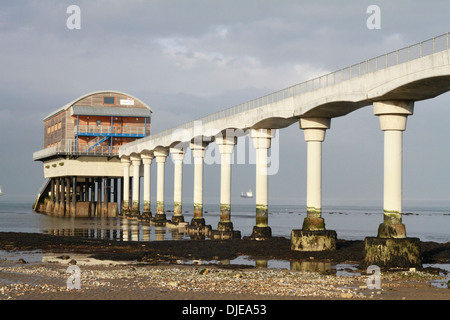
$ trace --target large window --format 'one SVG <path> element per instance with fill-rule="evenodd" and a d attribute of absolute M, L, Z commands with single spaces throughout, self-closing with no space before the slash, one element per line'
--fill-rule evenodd
<path fill-rule="evenodd" d="M 103 97 L 103 104 L 112 105 L 116 104 L 115 103 L 115 98 L 113 97 Z"/>

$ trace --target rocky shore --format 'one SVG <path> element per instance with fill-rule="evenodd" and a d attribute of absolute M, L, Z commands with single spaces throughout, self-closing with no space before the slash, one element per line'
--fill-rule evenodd
<path fill-rule="evenodd" d="M 381 277 L 381 288 L 368 287 L 368 273 L 356 267 L 363 257 L 363 242 L 338 240 L 336 252 L 297 252 L 289 250 L 290 240 L 283 238 L 273 238 L 262 242 L 245 239 L 220 241 L 189 241 L 120 242 L 96 239 L 55 236 L 42 234 L 0 233 L 0 248 L 8 257 L 0 252 L 0 299 L 56 300 L 60 299 L 91 300 L 129 299 L 162 300 L 213 300 L 328 299 L 418 299 L 445 300 L 450 299 L 450 289 L 446 288 L 447 274 L 442 270 L 435 269 L 383 271 Z M 269 269 L 246 265 L 232 265 L 225 262 L 240 256 L 246 256 L 256 261 L 283 260 L 293 263 L 310 262 L 317 264 L 352 264 L 356 268 L 347 270 L 345 275 L 339 275 L 326 268 L 317 272 L 306 272 L 302 268 L 282 269 Z M 450 263 L 450 244 L 426 242 L 421 244 L 424 263 Z M 77 265 L 80 269 L 80 289 L 69 289 L 67 283 L 70 275 L 67 271 L 69 265 Z M 19 259 L 19 253 L 31 251 L 54 258 L 28 262 L 26 257 Z M 432 285 L 432 281 L 441 281 L 442 288 Z M 192 261 L 191 265 L 179 264 L 185 260 Z M 211 260 L 218 261 L 212 265 Z"/>

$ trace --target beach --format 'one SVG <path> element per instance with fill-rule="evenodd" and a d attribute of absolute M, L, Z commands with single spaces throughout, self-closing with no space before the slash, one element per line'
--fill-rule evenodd
<path fill-rule="evenodd" d="M 447 287 L 447 274 L 445 270 L 427 267 L 420 270 L 381 270 L 381 287 L 375 288 L 367 281 L 370 275 L 356 267 L 362 257 L 363 241 L 338 240 L 336 252 L 294 252 L 289 249 L 289 239 L 281 237 L 263 241 L 244 239 L 222 241 L 210 240 L 158 241 L 150 242 L 123 242 L 67 236 L 57 236 L 33 233 L 1 232 L 0 237 L 0 250 L 4 253 L 0 265 L 0 299 L 8 300 L 206 300 L 335 300 L 339 299 L 378 300 L 450 300 L 450 291 Z M 450 243 L 421 242 L 424 264 L 450 262 Z M 68 271 L 69 266 L 77 266 L 80 271 L 80 287 L 70 289 L 66 280 L 72 276 Z M 270 259 L 290 261 L 291 268 L 272 269 L 263 263 Z M 228 261 L 242 256 L 249 257 L 260 264 L 253 265 L 231 264 Z M 341 266 L 342 270 L 330 269 L 327 265 Z M 314 270 L 307 271 L 308 266 Z"/>
<path fill-rule="evenodd" d="M 330 207 L 324 214 L 329 228 L 338 230 L 337 250 L 324 252 L 300 252 L 290 250 L 289 233 L 305 216 L 300 206 L 271 206 L 270 217 L 274 237 L 264 241 L 248 240 L 254 221 L 254 209 L 251 205 L 237 206 L 232 218 L 236 229 L 241 231 L 243 238 L 230 240 L 193 240 L 172 228 L 157 228 L 141 221 L 117 218 L 68 219 L 33 213 L 27 201 L 3 201 L 0 210 L 2 221 L 0 228 L 0 300 L 161 300 L 180 301 L 179 307 L 185 306 L 184 301 L 212 300 L 216 302 L 226 301 L 347 300 L 449 300 L 450 294 L 448 287 L 450 259 L 450 246 L 447 228 L 449 216 L 446 206 L 422 209 L 413 207 L 404 218 L 410 235 L 420 237 L 424 268 L 415 270 L 381 270 L 381 289 L 369 289 L 366 284 L 370 275 L 358 266 L 364 255 L 364 237 L 373 235 L 383 216 L 374 207 Z M 67 280 L 71 275 L 66 271 L 71 264 L 80 268 L 80 289 L 67 289 Z M 212 206 L 206 206 L 205 219 L 214 227 L 219 216 Z M 190 220 L 192 212 L 185 212 L 186 219 Z"/>

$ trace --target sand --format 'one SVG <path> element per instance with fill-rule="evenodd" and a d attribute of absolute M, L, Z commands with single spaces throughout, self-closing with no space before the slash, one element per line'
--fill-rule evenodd
<path fill-rule="evenodd" d="M 0 300 L 128 300 L 177 301 L 175 310 L 177 314 L 191 301 L 228 302 L 238 301 L 323 300 L 450 300 L 450 291 L 447 287 L 447 274 L 442 270 L 435 269 L 382 271 L 380 288 L 369 288 L 374 282 L 367 282 L 370 275 L 358 268 L 348 269 L 345 275 L 336 273 L 336 269 L 321 269 L 316 266 L 342 264 L 357 265 L 362 257 L 362 241 L 338 241 L 338 249 L 333 253 L 303 253 L 289 251 L 289 239 L 277 238 L 266 241 L 239 240 L 225 241 L 204 241 L 117 242 L 105 240 L 55 236 L 40 234 L 0 233 L 0 248 L 4 254 L 0 258 Z M 315 266 L 317 272 L 304 271 L 303 267 L 297 270 L 275 269 L 245 265 L 229 265 L 226 261 L 242 255 L 261 260 L 278 259 L 301 262 Z M 422 243 L 424 263 L 449 263 L 450 244 Z M 68 273 L 68 266 L 77 266 L 80 272 L 79 282 L 80 288 L 73 288 L 75 282 L 66 282 L 76 276 Z M 214 264 L 205 262 L 213 260 Z"/>

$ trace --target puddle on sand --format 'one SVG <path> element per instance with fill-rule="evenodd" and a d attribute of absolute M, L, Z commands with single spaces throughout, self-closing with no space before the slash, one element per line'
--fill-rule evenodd
<path fill-rule="evenodd" d="M 0 250 L 0 261 L 12 261 L 20 263 L 26 262 L 27 263 L 37 263 L 42 262 L 42 260 L 43 254 L 41 250 L 27 251 L 12 251 Z"/>
<path fill-rule="evenodd" d="M 280 269 L 308 272 L 315 272 L 345 277 L 349 277 L 360 276 L 361 274 L 357 264 L 333 264 L 328 262 L 306 261 L 268 260 L 256 260 L 243 255 L 231 260 L 177 260 L 176 263 L 182 265 L 233 265 L 237 266 L 241 265 L 259 268 Z M 30 251 L 12 251 L 0 250 L 0 262 L 5 261 L 13 262 L 19 264 L 24 262 L 33 264 L 40 263 L 55 263 L 68 264 L 73 259 L 77 261 L 77 265 L 81 266 L 86 265 L 120 265 L 141 264 L 141 262 L 135 261 L 119 261 L 94 259 L 87 254 L 61 253 L 44 253 L 40 250 Z M 447 289 L 450 278 L 450 264 L 423 264 L 424 268 L 430 267 L 442 269 L 440 275 L 445 278 L 430 281 L 430 285 L 439 288 L 443 288 Z"/>
<path fill-rule="evenodd" d="M 440 276 L 445 277 L 444 279 L 438 279 L 430 281 L 430 284 L 435 287 L 440 288 L 446 288 L 450 289 L 450 264 L 424 264 L 423 267 L 425 268 L 429 267 L 434 268 L 438 268 L 442 270 L 444 270 L 439 273 Z"/>
<path fill-rule="evenodd" d="M 334 264 L 327 262 L 303 261 L 272 260 L 258 260 L 252 259 L 247 256 L 240 256 L 234 259 L 230 260 L 177 260 L 177 263 L 183 265 L 206 265 L 210 264 L 223 265 L 239 265 L 250 266 L 258 268 L 281 269 L 296 271 L 315 272 L 326 274 L 333 274 L 339 276 L 348 276 L 348 277 L 361 275 L 356 264 Z"/>

